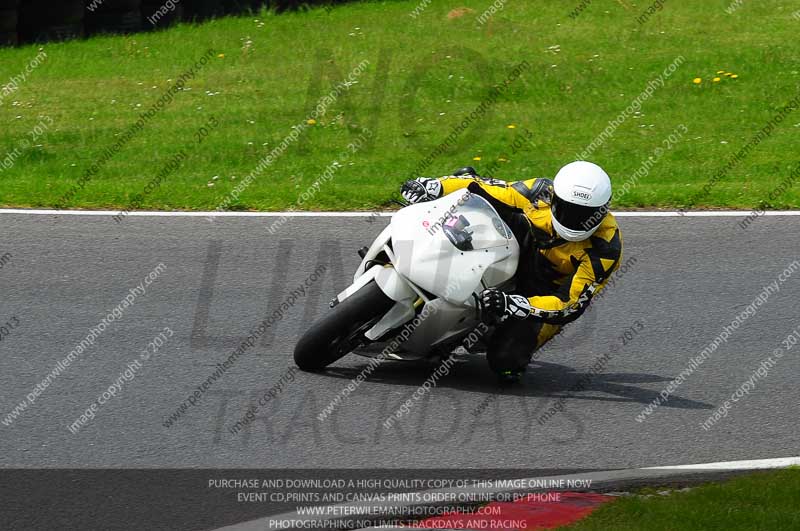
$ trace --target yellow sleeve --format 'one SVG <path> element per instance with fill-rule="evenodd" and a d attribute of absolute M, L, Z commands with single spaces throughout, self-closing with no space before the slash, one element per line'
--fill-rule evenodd
<path fill-rule="evenodd" d="M 618 268 L 622 254 L 622 245 L 618 228 L 615 228 L 610 241 L 597 236 L 591 238 L 592 246 L 586 249 L 583 255 L 579 260 L 575 272 L 561 287 L 556 294 L 545 296 L 535 296 L 528 299 L 531 306 L 531 314 L 551 324 L 565 324 L 578 318 L 586 309 L 595 293 L 604 288 L 613 272 Z"/>
<path fill-rule="evenodd" d="M 476 183 L 491 196 L 506 205 L 524 210 L 530 207 L 532 198 L 540 187 L 547 184 L 548 180 L 535 178 L 524 181 L 510 182 L 495 179 L 476 177 L 457 176 L 459 177 L 444 177 L 440 179 L 444 195 L 466 188 L 472 183 Z"/>

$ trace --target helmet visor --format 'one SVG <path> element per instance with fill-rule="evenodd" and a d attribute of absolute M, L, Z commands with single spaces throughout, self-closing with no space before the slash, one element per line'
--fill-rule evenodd
<path fill-rule="evenodd" d="M 600 224 L 608 211 L 608 204 L 595 207 L 579 205 L 568 202 L 554 194 L 551 210 L 554 217 L 559 223 L 568 229 L 578 231 L 588 231 Z"/>

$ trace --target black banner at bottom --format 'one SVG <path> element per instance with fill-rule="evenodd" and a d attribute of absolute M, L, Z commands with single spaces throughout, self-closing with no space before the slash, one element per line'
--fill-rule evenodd
<path fill-rule="evenodd" d="M 276 517 L 262 529 L 351 529 L 357 525 L 417 520 L 457 508 L 471 507 L 499 499 L 489 491 L 529 491 L 547 489 L 547 483 L 526 482 L 525 478 L 538 478 L 588 473 L 593 471 L 570 469 L 425 470 L 409 469 L 135 469 L 5 469 L 0 472 L 0 520 L 4 529 L 28 530 L 71 529 L 94 530 L 210 530 L 267 517 Z M 571 485 L 551 481 L 550 488 L 589 488 L 589 484 Z M 476 488 L 483 494 L 465 496 Z"/>

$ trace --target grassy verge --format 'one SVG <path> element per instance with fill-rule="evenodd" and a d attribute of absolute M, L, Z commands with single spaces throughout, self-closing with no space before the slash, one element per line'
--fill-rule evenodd
<path fill-rule="evenodd" d="M 619 531 L 666 531 L 755 530 L 786 531 L 800 529 L 800 512 L 797 505 L 800 488 L 800 469 L 794 468 L 778 471 L 757 473 L 717 484 L 704 485 L 685 492 L 677 492 L 664 496 L 656 495 L 649 497 L 626 497 L 598 509 L 585 519 L 575 524 L 560 529 L 574 531 L 614 530 Z"/>
<path fill-rule="evenodd" d="M 784 1 L 746 2 L 731 15 L 725 1 L 668 3 L 641 23 L 646 6 L 627 2 L 591 3 L 575 17 L 571 5 L 545 1 L 509 2 L 485 23 L 478 20 L 491 3 L 487 0 L 422 3 L 415 1 L 348 4 L 332 10 L 221 19 L 197 26 L 184 25 L 162 32 L 43 45 L 47 58 L 14 90 L 0 92 L 0 202 L 1 206 L 169 209 L 307 209 L 368 209 L 386 205 L 408 174 L 442 175 L 466 163 L 506 180 L 550 175 L 585 149 L 679 56 L 682 64 L 632 112 L 586 157 L 606 167 L 619 191 L 615 207 L 751 207 L 794 208 L 800 204 L 800 185 L 779 185 L 798 164 L 796 150 L 800 109 L 790 112 L 772 133 L 704 192 L 704 185 L 788 102 L 800 93 L 799 42 L 796 37 L 800 24 Z M 215 50 L 211 61 L 86 181 L 81 179 L 168 88 L 209 49 Z M 423 161 L 522 62 L 529 66 L 442 152 Z M 39 48 L 0 49 L 0 86 L 22 73 Z M 361 63 L 364 69 L 310 125 L 306 122 L 316 104 Z M 297 140 L 282 144 L 297 123 L 305 125 Z M 277 156 L 247 180 L 270 151 Z M 172 169 L 169 161 L 183 151 L 186 156 Z M 147 186 L 152 178 L 163 171 L 159 184 Z M 205 125 L 208 136 L 195 136 Z"/>

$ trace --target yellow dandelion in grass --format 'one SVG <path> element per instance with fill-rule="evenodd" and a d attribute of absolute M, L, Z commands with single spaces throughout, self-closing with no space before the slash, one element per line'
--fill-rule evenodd
<path fill-rule="evenodd" d="M 694 84 L 698 84 L 702 83 L 702 78 L 701 78 L 697 77 L 699 78 L 694 78 L 693 81 Z"/>
<path fill-rule="evenodd" d="M 714 79 L 713 77 L 713 82 L 716 83 L 720 81 L 722 79 L 719 77 L 715 77 Z"/>
<path fill-rule="evenodd" d="M 311 118 L 306 121 L 307 125 L 315 125 L 317 123 L 315 119 Z"/>
<path fill-rule="evenodd" d="M 731 79 L 737 79 L 739 76 L 737 74 L 733 74 L 729 77 L 731 77 Z"/>
<path fill-rule="evenodd" d="M 475 161 L 479 161 L 483 158 L 479 156 L 476 156 L 471 160 Z"/>
<path fill-rule="evenodd" d="M 725 75 L 727 77 L 731 77 L 733 74 L 730 72 L 726 72 Z"/>
<path fill-rule="evenodd" d="M 221 53 L 216 56 L 221 59 L 225 57 L 225 54 L 223 53 Z"/>
<path fill-rule="evenodd" d="M 516 125 L 514 124 L 510 124 L 506 126 L 509 129 L 515 129 L 516 127 Z"/>
<path fill-rule="evenodd" d="M 507 159 L 503 157 L 499 157 L 498 160 L 498 161 L 503 162 L 508 162 L 508 159 Z"/>
<path fill-rule="evenodd" d="M 720 74 L 721 74 L 725 72 L 724 70 L 719 70 L 715 73 Z"/>

